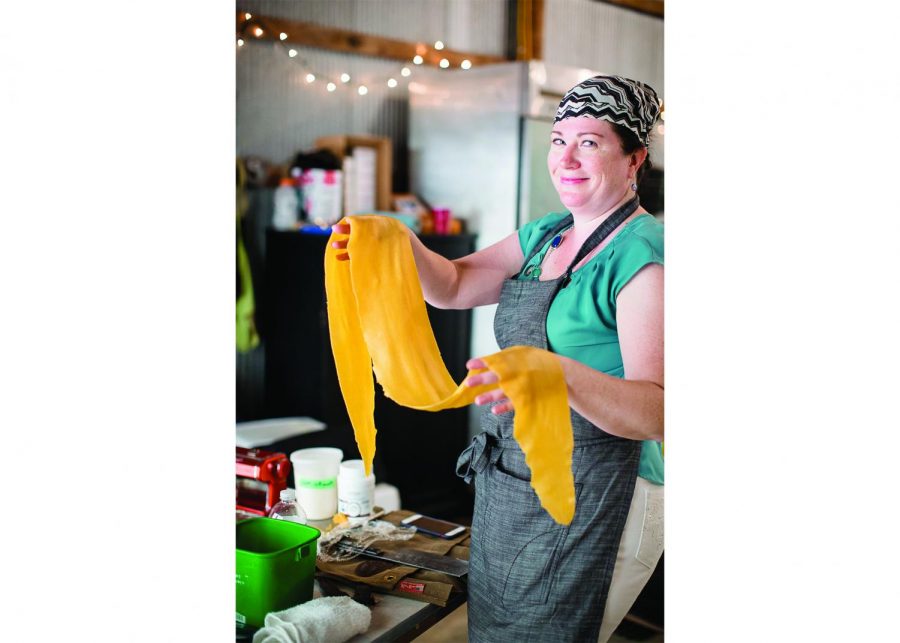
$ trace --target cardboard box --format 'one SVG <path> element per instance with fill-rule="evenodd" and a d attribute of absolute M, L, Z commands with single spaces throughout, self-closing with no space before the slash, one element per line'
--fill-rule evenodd
<path fill-rule="evenodd" d="M 374 148 L 376 152 L 376 209 L 389 212 L 392 208 L 392 143 L 391 138 L 365 135 L 338 135 L 316 138 L 315 148 L 330 150 L 343 162 L 346 156 L 352 155 L 353 148 L 359 146 Z"/>

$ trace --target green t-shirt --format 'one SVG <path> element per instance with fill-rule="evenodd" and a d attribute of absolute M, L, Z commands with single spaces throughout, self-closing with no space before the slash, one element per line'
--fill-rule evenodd
<path fill-rule="evenodd" d="M 663 225 L 650 214 L 642 214 L 627 223 L 612 239 L 608 245 L 572 274 L 571 283 L 559 292 L 551 305 L 547 319 L 547 332 L 550 348 L 553 352 L 579 361 L 597 370 L 619 378 L 625 377 L 616 325 L 616 299 L 620 291 L 640 269 L 651 263 L 664 264 Z M 551 213 L 522 227 L 518 233 L 523 254 L 527 257 L 548 231 L 557 225 L 568 213 Z M 643 441 L 638 475 L 655 484 L 664 484 L 661 444 L 655 441 Z M 525 267 L 540 265 L 549 246 L 549 240 Z"/>

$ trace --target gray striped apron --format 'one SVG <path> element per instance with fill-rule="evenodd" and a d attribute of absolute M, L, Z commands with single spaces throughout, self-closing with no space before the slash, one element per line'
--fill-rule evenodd
<path fill-rule="evenodd" d="M 539 641 L 597 641 L 619 544 L 636 481 L 641 442 L 610 435 L 570 409 L 574 436 L 573 467 L 576 498 L 576 513 L 570 526 L 557 525 L 541 506 L 530 484 L 530 473 L 517 442 L 513 438 L 513 412 L 497 416 L 484 409 L 480 433 L 459 457 L 456 472 L 468 482 L 476 481 L 468 587 L 468 632 L 471 643 Z M 573 267 L 638 207 L 636 198 L 617 211 L 590 236 L 564 275 L 551 281 L 509 279 L 504 282 L 493 324 L 498 346 L 529 345 L 547 350 L 546 317 L 556 293 L 569 282 Z M 573 223 L 570 214 L 542 240 L 523 264 L 523 268 L 548 240 Z"/>

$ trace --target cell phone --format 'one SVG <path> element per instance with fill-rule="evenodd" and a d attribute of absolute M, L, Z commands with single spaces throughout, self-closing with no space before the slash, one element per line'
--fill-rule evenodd
<path fill-rule="evenodd" d="M 451 538 L 461 533 L 465 530 L 465 526 L 434 518 L 419 514 L 415 514 L 401 520 L 403 525 L 414 527 L 417 530 L 427 534 L 443 538 Z"/>

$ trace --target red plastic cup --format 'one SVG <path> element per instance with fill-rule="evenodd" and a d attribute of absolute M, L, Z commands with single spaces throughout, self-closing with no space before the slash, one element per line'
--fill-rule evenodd
<path fill-rule="evenodd" d="M 449 234 L 449 225 L 451 214 L 449 208 L 434 208 L 433 211 L 435 233 L 439 235 L 445 235 Z"/>

